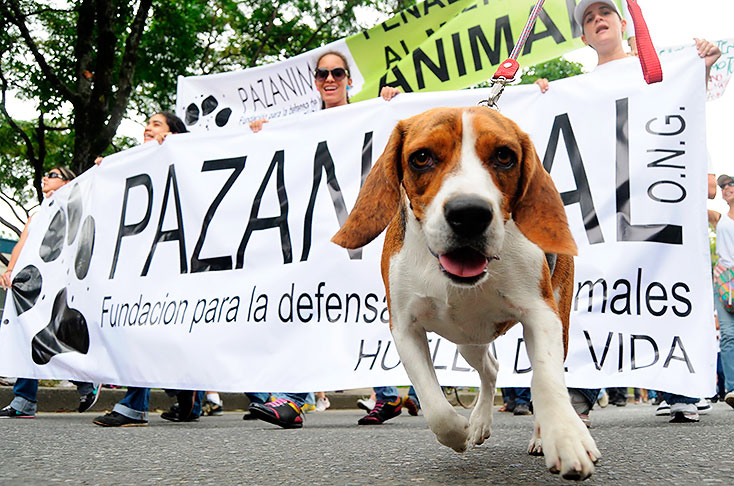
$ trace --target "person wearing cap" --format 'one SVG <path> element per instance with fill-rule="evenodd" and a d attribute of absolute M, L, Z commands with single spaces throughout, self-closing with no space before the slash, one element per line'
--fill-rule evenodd
<path fill-rule="evenodd" d="M 717 179 L 717 184 L 721 189 L 723 199 L 729 205 L 729 210 L 725 215 L 709 209 L 708 214 L 708 220 L 716 229 L 716 253 L 718 257 L 718 262 L 714 270 L 715 274 L 729 268 L 734 267 L 734 178 L 723 173 Z M 725 309 L 719 297 L 715 295 L 714 299 L 720 328 L 720 357 L 725 379 L 724 387 L 726 393 L 725 402 L 734 408 L 734 315 Z"/>
<path fill-rule="evenodd" d="M 575 7 L 573 17 L 582 30 L 581 40 L 597 53 L 597 69 L 613 62 L 631 62 L 637 50 L 633 48 L 632 55 L 628 55 L 623 46 L 623 40 L 628 24 L 614 0 L 580 0 Z M 698 409 L 705 410 L 708 404 L 702 404 L 700 408 L 696 405 L 699 399 L 665 393 L 664 398 L 667 402 L 660 407 L 666 407 L 670 404 L 671 422 L 698 422 Z M 568 389 L 574 408 L 580 416 L 587 416 L 595 400 L 592 395 L 599 390 L 587 389 Z M 694 39 L 699 56 L 705 59 L 707 83 L 711 67 L 721 55 L 720 49 L 715 45 L 703 39 Z M 535 82 L 544 94 L 550 85 L 547 79 L 540 79 Z M 713 198 L 715 194 L 713 174 L 709 173 L 709 198 Z M 635 46 L 631 31 L 627 31 L 631 46 Z M 731 400 L 734 401 L 734 393 Z"/>
<path fill-rule="evenodd" d="M 615 61 L 630 57 L 623 47 L 623 37 L 626 30 L 634 47 L 632 31 L 627 29 L 628 23 L 620 12 L 614 0 L 580 0 L 574 10 L 574 19 L 582 30 L 581 40 L 596 51 L 598 59 L 597 67 Z M 699 57 L 705 59 L 706 75 L 706 82 L 708 82 L 711 68 L 722 54 L 718 46 L 704 39 L 694 38 Z M 543 78 L 536 81 L 542 92 L 546 92 L 549 86 L 548 80 Z M 635 55 L 637 50 L 633 48 L 631 54 Z"/>

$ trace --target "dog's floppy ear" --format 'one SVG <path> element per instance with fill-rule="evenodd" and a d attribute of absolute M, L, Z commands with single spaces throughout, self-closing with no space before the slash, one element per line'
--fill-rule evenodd
<path fill-rule="evenodd" d="M 354 207 L 344 224 L 334 236 L 331 241 L 345 248 L 353 249 L 362 247 L 378 236 L 388 225 L 396 213 L 399 206 L 400 191 L 402 146 L 404 129 L 404 121 L 397 124 L 390 137 L 384 151 L 370 171 L 360 192 Z"/>
<path fill-rule="evenodd" d="M 512 213 L 512 218 L 525 236 L 547 253 L 551 253 L 573 255 L 577 255 L 577 247 L 569 228 L 564 207 L 560 196 L 550 176 L 543 167 L 532 143 L 527 135 L 523 135 L 522 145 L 523 149 L 522 172 L 520 187 Z"/>

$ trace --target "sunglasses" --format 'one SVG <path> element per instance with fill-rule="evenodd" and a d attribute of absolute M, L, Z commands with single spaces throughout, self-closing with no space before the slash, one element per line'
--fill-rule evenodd
<path fill-rule="evenodd" d="M 734 181 L 731 181 L 721 185 L 721 188 L 728 187 L 733 187 L 734 185 Z"/>
<path fill-rule="evenodd" d="M 55 172 L 50 172 L 46 174 L 45 173 L 45 177 L 51 179 L 55 178 L 63 180 L 66 180 L 66 178 L 60 174 Z"/>
<path fill-rule="evenodd" d="M 338 82 L 342 80 L 349 75 L 348 70 L 338 67 L 330 70 L 325 68 L 317 68 L 314 72 L 314 76 L 317 81 L 325 81 L 328 77 L 330 73 L 334 80 Z"/>

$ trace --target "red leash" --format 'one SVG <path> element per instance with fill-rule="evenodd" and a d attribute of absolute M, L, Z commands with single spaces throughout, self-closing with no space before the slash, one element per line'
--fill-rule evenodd
<path fill-rule="evenodd" d="M 662 81 L 663 77 L 662 69 L 641 10 L 636 0 L 627 0 L 628 8 L 634 24 L 635 32 L 635 39 L 645 81 L 650 84 Z M 479 103 L 498 109 L 497 103 L 506 85 L 513 81 L 519 69 L 519 64 L 516 60 L 529 35 L 533 28 L 544 0 L 538 0 L 527 21 L 524 29 L 517 41 L 509 58 L 500 64 L 492 78 L 492 83 L 489 98 Z"/>
<path fill-rule="evenodd" d="M 514 80 L 516 74 L 519 69 L 519 64 L 516 60 L 534 26 L 540 10 L 545 0 L 537 0 L 536 4 L 532 10 L 524 28 L 508 59 L 502 62 L 498 67 L 492 78 L 492 85 L 488 99 L 480 103 L 496 109 L 498 109 L 497 102 L 506 85 Z"/>
<path fill-rule="evenodd" d="M 628 8 L 634 24 L 636 45 L 645 81 L 650 84 L 661 82 L 663 78 L 662 68 L 656 51 L 651 39 L 648 29 L 640 8 L 636 0 L 627 0 Z"/>

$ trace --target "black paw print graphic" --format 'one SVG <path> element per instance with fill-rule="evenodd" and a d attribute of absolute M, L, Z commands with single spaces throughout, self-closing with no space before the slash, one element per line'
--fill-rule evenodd
<path fill-rule="evenodd" d="M 209 129 L 209 124 L 212 120 L 211 114 L 213 114 L 220 104 L 214 96 L 209 95 L 200 102 L 200 108 L 196 103 L 192 103 L 187 106 L 185 112 L 185 122 L 187 126 L 193 126 L 200 122 L 203 124 L 204 128 Z M 225 107 L 214 113 L 213 120 L 217 127 L 224 127 L 227 123 L 232 113 L 231 108 Z M 204 94 L 199 97 L 203 98 Z"/>
<path fill-rule="evenodd" d="M 51 211 L 56 205 L 56 210 L 43 237 L 39 250 L 39 256 L 43 263 L 42 269 L 48 265 L 63 264 L 63 259 L 59 261 L 65 246 L 70 247 L 76 243 L 73 266 L 76 279 L 81 281 L 87 276 L 94 248 L 95 232 L 95 220 L 90 214 L 83 219 L 83 207 L 81 189 L 75 182 L 71 189 L 65 208 L 51 200 Z M 47 364 L 54 356 L 62 353 L 71 352 L 87 353 L 89 349 L 89 336 L 86 320 L 80 312 L 70 306 L 73 301 L 69 302 L 67 287 L 62 287 L 54 297 L 49 324 L 34 336 L 31 345 L 31 353 L 34 363 L 41 365 Z M 12 282 L 11 293 L 18 316 L 33 309 L 39 299 L 44 300 L 42 270 L 33 265 L 28 265 L 15 275 Z"/>

